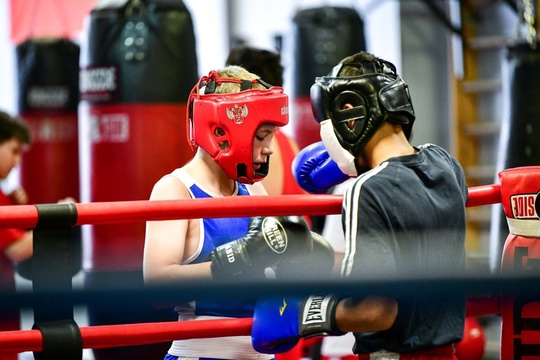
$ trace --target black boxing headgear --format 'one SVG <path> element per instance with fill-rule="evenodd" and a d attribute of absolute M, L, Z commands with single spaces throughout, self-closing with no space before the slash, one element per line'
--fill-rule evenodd
<path fill-rule="evenodd" d="M 367 142 L 384 121 L 390 121 L 402 125 L 406 138 L 410 137 L 415 116 L 409 92 L 408 87 L 398 75 L 394 65 L 381 59 L 349 63 L 342 63 L 336 66 L 328 76 L 318 77 L 311 88 L 311 100 L 314 117 L 321 125 L 321 137 L 332 158 L 336 161 L 343 172 L 351 176 L 358 175 L 354 159 L 360 153 Z M 357 67 L 361 74 L 352 76 L 339 76 L 344 67 Z M 349 104 L 350 108 L 344 106 Z"/>

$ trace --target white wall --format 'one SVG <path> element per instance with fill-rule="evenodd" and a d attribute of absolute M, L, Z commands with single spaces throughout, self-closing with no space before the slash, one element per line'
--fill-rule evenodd
<path fill-rule="evenodd" d="M 222 67 L 229 50 L 229 41 L 227 14 L 227 0 L 221 0 L 201 1 L 199 0 L 183 0 L 189 10 L 193 20 L 198 58 L 199 76 L 206 75 L 210 70 Z"/>
<path fill-rule="evenodd" d="M 307 0 L 299 1 L 281 0 L 263 1 L 241 0 L 212 0 L 210 7 L 208 2 L 196 0 L 184 0 L 192 16 L 195 30 L 199 65 L 199 75 L 205 75 L 209 70 L 223 66 L 229 50 L 228 3 L 234 10 L 234 23 L 230 24 L 233 35 L 240 36 L 256 46 L 274 48 L 273 37 L 279 33 L 287 39 L 295 12 L 302 8 L 326 5 L 340 5 L 355 7 L 364 19 L 366 27 L 365 31 L 368 50 L 395 63 L 400 69 L 399 6 L 397 1 L 365 0 L 354 1 L 336 0 Z M 16 68 L 14 46 L 9 39 L 9 0 L 0 0 L 0 37 L 0 108 L 15 113 L 17 100 L 16 87 Z M 284 60 L 288 59 L 285 53 Z"/>
<path fill-rule="evenodd" d="M 227 0 L 212 0 L 210 9 L 207 1 L 189 0 L 183 0 L 192 15 L 196 36 L 200 75 L 207 73 L 210 69 L 221 66 L 229 49 L 227 23 Z M 0 108 L 11 113 L 16 112 L 16 103 L 17 99 L 16 88 L 17 87 L 15 49 L 9 38 L 10 32 L 9 0 L 0 0 L 0 104 Z"/>
<path fill-rule="evenodd" d="M 281 0 L 263 1 L 241 0 L 212 0 L 211 2 L 195 0 L 183 0 L 191 13 L 194 25 L 198 58 L 199 76 L 207 74 L 209 70 L 223 67 L 230 48 L 229 35 L 242 38 L 253 45 L 265 48 L 275 48 L 274 38 L 277 34 L 282 36 L 286 47 L 291 37 L 292 19 L 298 10 L 312 7 L 327 6 L 348 6 L 356 9 L 364 21 L 367 50 L 393 62 L 401 71 L 401 58 L 399 1 L 387 0 L 359 0 L 355 1 L 337 0 Z M 0 0 L 0 38 L 0 108 L 14 114 L 17 108 L 17 71 L 14 46 L 9 39 L 9 0 Z M 287 70 L 292 68 L 292 58 L 283 51 L 283 64 L 285 68 L 285 89 L 290 92 L 290 85 L 287 80 L 290 76 Z M 18 181 L 18 172 L 14 171 L 7 182 L 3 182 L 3 187 L 14 187 Z"/>
<path fill-rule="evenodd" d="M 12 113 L 16 112 L 16 103 L 17 99 L 16 92 L 16 69 L 14 48 L 9 39 L 10 24 L 9 15 L 9 0 L 0 0 L 0 29 L 0 109 Z"/>
<path fill-rule="evenodd" d="M 5 111 L 11 114 L 15 114 L 17 107 L 17 94 L 16 59 L 14 47 L 9 38 L 10 33 L 9 6 L 9 0 L 0 0 L 0 24 L 4 24 L 0 28 L 0 110 Z M 0 181 L 0 186 L 4 192 L 9 192 L 19 184 L 19 169 L 15 168 L 10 174 L 7 179 Z"/>
<path fill-rule="evenodd" d="M 292 56 L 293 18 L 299 10 L 327 6 L 340 6 L 355 8 L 364 21 L 364 32 L 367 50 L 394 63 L 399 71 L 401 67 L 401 58 L 399 1 L 367 0 L 299 0 L 295 1 L 285 0 L 260 1 L 244 0 L 230 0 L 231 8 L 230 27 L 231 37 L 241 39 L 250 45 L 262 48 L 275 49 L 275 38 L 278 34 L 283 40 L 283 47 L 281 52 L 284 69 L 284 87 L 286 92 L 293 93 L 291 83 L 294 60 Z M 283 128 L 284 133 L 294 137 L 292 123 Z M 295 115 L 294 102 L 289 102 L 290 113 Z"/>
<path fill-rule="evenodd" d="M 296 1 L 284 0 L 261 1 L 243 0 L 232 0 L 234 12 L 234 22 L 231 26 L 231 35 L 243 38 L 251 45 L 270 49 L 274 48 L 273 39 L 275 35 L 283 35 L 285 43 L 291 35 L 292 20 L 296 12 L 302 9 L 323 6 L 346 6 L 356 9 L 364 21 L 367 50 L 394 63 L 400 69 L 401 60 L 399 5 L 399 1 L 369 0 L 300 0 Z M 291 67 L 291 60 L 285 52 L 283 56 L 285 70 Z"/>
<path fill-rule="evenodd" d="M 409 86 L 416 117 L 412 138 L 412 144 L 435 143 L 451 151 L 451 133 L 450 122 L 452 109 L 450 105 L 451 71 L 450 54 L 452 33 L 432 12 L 422 1 L 407 1 L 401 3 L 401 16 L 402 70 L 401 74 L 404 80 Z"/>

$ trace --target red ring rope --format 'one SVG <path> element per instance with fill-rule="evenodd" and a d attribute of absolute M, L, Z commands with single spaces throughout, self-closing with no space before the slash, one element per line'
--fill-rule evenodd
<path fill-rule="evenodd" d="M 83 347 L 92 349 L 140 345 L 195 338 L 208 338 L 228 336 L 247 336 L 251 335 L 252 318 L 238 318 L 233 319 L 199 320 L 195 321 L 147 323 L 82 327 L 80 329 L 83 342 Z M 20 330 L 16 331 L 6 331 L 0 333 L 0 350 L 8 352 L 43 351 L 42 336 L 40 330 Z"/>
<path fill-rule="evenodd" d="M 98 224 L 152 220 L 166 220 L 182 218 L 250 216 L 265 215 L 287 215 L 295 213 L 303 215 L 317 215 L 336 214 L 341 211 L 342 195 L 283 195 L 281 196 L 265 196 L 261 207 L 261 199 L 255 196 L 247 197 L 164 201 L 131 201 L 75 204 L 78 214 L 77 225 L 88 224 Z M 209 338 L 213 337 L 251 335 L 252 318 L 151 323 L 82 327 L 80 329 L 83 341 L 83 348 L 102 348 L 138 345 L 193 338 Z M 42 351 L 42 336 L 39 330 L 4 331 L 0 335 L 0 349 L 11 352 Z M 38 219 L 37 207 L 31 205 L 0 207 L 0 226 L 19 227 L 34 227 Z M 492 204 L 501 202 L 500 185 L 488 185 L 469 188 L 469 196 L 468 207 Z M 498 304 L 491 299 L 485 300 L 479 299 L 468 306 L 473 313 L 494 313 L 498 310 Z M 484 304 L 492 305 L 487 312 Z M 483 312 L 477 310 L 483 307 Z"/>
<path fill-rule="evenodd" d="M 160 342 L 198 338 L 207 338 L 231 336 L 250 336 L 253 318 L 241 318 L 225 319 L 173 322 L 161 322 L 117 325 L 107 325 L 84 327 L 80 328 L 84 348 L 94 349 L 151 344 Z M 0 333 L 0 350 L 9 352 L 42 351 L 43 339 L 40 330 L 19 330 L 17 331 L 6 331 Z M 486 297 L 475 297 L 467 299 L 467 316 L 479 316 L 500 313 L 500 299 L 496 297 Z"/>
<path fill-rule="evenodd" d="M 501 184 L 490 184 L 492 185 L 487 185 L 472 187 L 468 188 L 468 193 L 469 197 L 466 206 L 469 207 L 473 207 L 501 203 Z"/>
<path fill-rule="evenodd" d="M 205 199 L 196 199 L 153 201 L 144 200 L 132 201 L 81 203 L 75 204 L 78 216 L 76 225 L 91 224 L 111 224 L 152 220 L 160 220 L 185 219 L 208 217 L 265 216 L 274 215 L 318 215 L 337 214 L 341 213 L 342 195 L 279 195 L 277 196 L 264 196 L 263 201 L 259 196 L 239 197 L 229 197 Z M 34 228 L 38 220 L 38 211 L 34 205 L 0 206 L 0 227 L 11 227 Z M 468 207 L 492 204 L 501 202 L 500 185 L 495 184 L 473 187 L 469 188 L 469 196 Z"/>

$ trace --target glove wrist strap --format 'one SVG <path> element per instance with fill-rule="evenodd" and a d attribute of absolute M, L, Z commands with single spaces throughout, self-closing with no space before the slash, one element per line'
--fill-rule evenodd
<path fill-rule="evenodd" d="M 336 325 L 335 316 L 336 307 L 340 299 L 340 298 L 334 295 L 321 296 L 313 295 L 305 299 L 299 315 L 300 335 L 307 338 L 316 336 L 339 335 L 343 335 L 344 333 L 338 330 Z"/>

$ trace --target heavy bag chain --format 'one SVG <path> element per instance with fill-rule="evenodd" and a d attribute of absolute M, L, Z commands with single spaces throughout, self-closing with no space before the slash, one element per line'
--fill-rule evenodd
<path fill-rule="evenodd" d="M 123 40 L 123 52 L 124 60 L 130 62 L 140 62 L 145 60 L 149 51 L 149 41 L 150 37 L 146 14 L 147 14 L 147 8 L 145 3 L 140 0 L 133 0 L 127 5 L 125 12 L 125 16 L 128 20 L 125 24 L 121 36 Z"/>
<path fill-rule="evenodd" d="M 531 47 L 536 48 L 536 40 L 535 17 L 535 6 L 531 0 L 524 0 L 520 3 L 519 16 L 522 20 L 518 22 L 518 39 L 524 38 L 528 42 Z"/>

